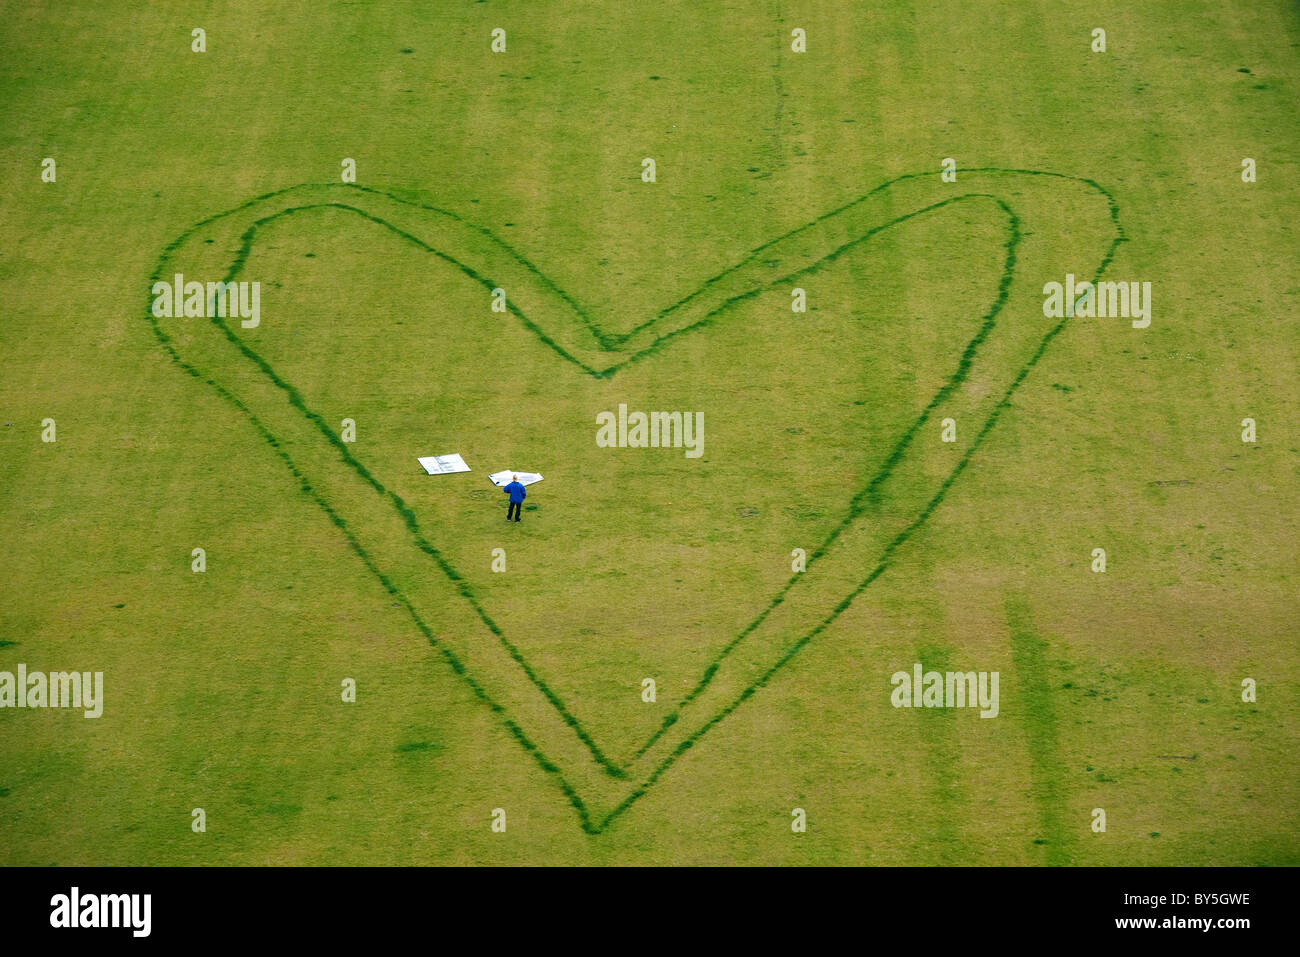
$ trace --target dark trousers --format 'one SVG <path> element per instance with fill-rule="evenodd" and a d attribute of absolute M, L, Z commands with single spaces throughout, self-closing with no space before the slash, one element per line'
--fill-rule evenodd
<path fill-rule="evenodd" d="M 522 504 L 521 502 L 510 502 L 508 508 L 507 521 L 511 520 L 512 515 L 516 522 L 520 521 L 520 516 Z"/>

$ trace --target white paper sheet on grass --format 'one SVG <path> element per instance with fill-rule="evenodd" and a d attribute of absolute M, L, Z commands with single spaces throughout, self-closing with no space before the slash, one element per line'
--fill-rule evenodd
<path fill-rule="evenodd" d="M 443 474 L 465 472 L 472 471 L 459 454 L 444 454 L 446 455 L 419 457 L 418 461 L 428 474 Z"/>
<path fill-rule="evenodd" d="M 503 487 L 511 482 L 514 476 L 518 477 L 520 484 L 527 486 L 543 480 L 542 474 L 519 471 L 508 470 L 491 474 L 489 477 L 492 482 L 499 487 Z"/>

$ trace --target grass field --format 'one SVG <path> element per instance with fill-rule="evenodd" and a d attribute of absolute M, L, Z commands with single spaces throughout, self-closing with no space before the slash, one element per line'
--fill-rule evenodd
<path fill-rule="evenodd" d="M 0 228 L 0 671 L 103 671 L 104 713 L 0 708 L 0 864 L 1300 864 L 1297 540 L 1300 535 L 1299 10 L 1287 2 L 923 4 L 154 3 L 0 3 L 0 136 L 7 190 Z M 261 283 L 260 324 L 153 315 L 153 282 L 186 279 Z M 1044 285 L 1069 275 L 1151 284 L 1151 320 L 1044 316 Z M 924 670 L 999 673 L 999 710 L 893 707 L 891 675 Z M 703 451 L 598 446 L 597 414 L 619 409 L 700 413 Z M 541 471 L 516 526 L 486 473 L 505 467 Z M 416 456 L 461 452 L 473 473 L 428 477 Z"/>

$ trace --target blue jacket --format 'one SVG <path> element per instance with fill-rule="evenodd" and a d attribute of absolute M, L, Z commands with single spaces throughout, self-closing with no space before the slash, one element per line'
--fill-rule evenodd
<path fill-rule="evenodd" d="M 509 495 L 509 501 L 512 503 L 521 503 L 526 496 L 525 487 L 517 481 L 513 481 L 505 486 L 503 490 Z"/>

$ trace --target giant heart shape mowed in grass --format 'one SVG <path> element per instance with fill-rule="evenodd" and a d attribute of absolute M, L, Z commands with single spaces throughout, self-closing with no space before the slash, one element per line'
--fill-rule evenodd
<path fill-rule="evenodd" d="M 703 282 L 697 290 L 624 334 L 612 334 L 595 325 L 572 298 L 496 235 L 448 211 L 352 185 L 299 186 L 260 196 L 192 226 L 165 249 L 149 285 L 174 274 L 237 281 L 262 229 L 308 209 L 349 211 L 438 258 L 486 289 L 509 288 L 509 310 L 540 342 L 585 375 L 603 380 L 663 349 L 673 338 L 705 329 L 748 299 L 817 271 L 885 230 L 957 203 L 984 203 L 1006 221 L 1005 259 L 995 298 L 948 378 L 900 435 L 879 469 L 860 486 L 845 517 L 808 555 L 807 570 L 792 577 L 718 653 L 693 687 L 627 761 L 613 760 L 488 613 L 469 584 L 428 536 L 408 503 L 376 478 L 319 412 L 254 349 L 255 339 L 219 317 L 183 325 L 146 314 L 163 346 L 190 374 L 204 380 L 243 413 L 349 541 L 363 563 L 408 611 L 420 631 L 564 791 L 588 833 L 603 831 L 712 727 L 750 698 L 885 570 L 893 553 L 928 519 L 1009 404 L 1012 396 L 1067 321 L 1043 318 L 1040 298 L 1025 296 L 1012 322 L 1003 317 L 1017 270 L 1030 271 L 1032 292 L 1066 272 L 1101 277 L 1124 238 L 1114 198 L 1093 181 L 1042 171 L 985 169 L 962 172 L 960 185 L 942 183 L 936 173 L 904 175 L 752 251 L 738 263 Z M 1066 263 L 1024 241 L 1036 233 L 1024 225 L 1030 213 L 1080 236 Z M 918 439 L 922 426 L 950 417 L 963 424 L 957 449 Z M 454 605 L 465 609 L 465 620 L 448 625 L 445 612 L 435 635 L 430 612 Z"/>

